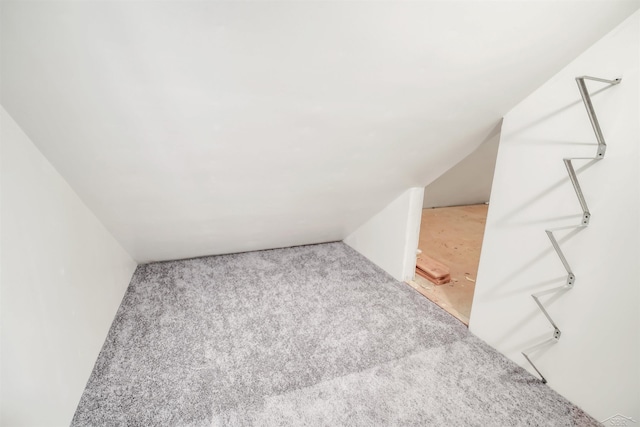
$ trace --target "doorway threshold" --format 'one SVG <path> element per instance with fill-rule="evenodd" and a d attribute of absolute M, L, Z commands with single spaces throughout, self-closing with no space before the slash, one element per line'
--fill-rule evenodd
<path fill-rule="evenodd" d="M 452 297 L 446 292 L 444 292 L 444 287 L 452 287 L 453 284 L 436 285 L 421 277 L 416 275 L 415 279 L 406 281 L 406 283 L 427 298 L 439 306 L 468 327 L 469 323 L 469 314 L 461 310 L 455 308 L 461 306 L 450 299 Z"/>

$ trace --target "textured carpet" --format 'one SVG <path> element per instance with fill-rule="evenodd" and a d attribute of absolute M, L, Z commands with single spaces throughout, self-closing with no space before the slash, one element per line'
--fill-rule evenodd
<path fill-rule="evenodd" d="M 141 265 L 136 271 L 111 328 L 73 419 L 73 426 L 246 426 L 306 425 L 311 426 L 454 425 L 474 426 L 503 425 L 599 425 L 595 420 L 475 337 L 458 321 L 405 284 L 396 281 L 343 243 L 309 246 Z"/>

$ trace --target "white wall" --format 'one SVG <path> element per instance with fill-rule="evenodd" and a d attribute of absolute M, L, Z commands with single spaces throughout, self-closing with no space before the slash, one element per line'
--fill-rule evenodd
<path fill-rule="evenodd" d="M 415 276 L 416 252 L 418 248 L 419 230 L 421 217 L 422 199 L 424 192 L 423 188 L 410 188 L 403 193 L 381 211 L 347 237 L 344 242 L 362 254 L 374 263 L 398 280 L 406 280 L 411 279 Z"/>
<path fill-rule="evenodd" d="M 576 76 L 588 75 L 605 78 L 623 77 L 622 83 L 597 93 L 605 84 L 587 82 L 608 147 L 606 157 L 598 162 L 574 161 L 592 217 L 589 227 L 578 232 L 558 233 L 563 250 L 577 277 L 574 289 L 561 294 L 542 297 L 563 334 L 559 342 L 533 354 L 532 359 L 547 378 L 550 386 L 600 420 L 619 413 L 640 421 L 640 296 L 638 283 L 640 250 L 639 205 L 640 77 L 638 72 L 640 52 L 640 13 L 636 13 L 518 105 L 504 119 L 491 200 L 470 323 L 471 331 L 523 366 L 529 368 L 520 351 L 551 336 L 551 328 L 529 294 L 562 285 L 567 275 L 543 231 L 548 227 L 579 224 L 581 210 L 562 161 L 562 157 L 595 156 L 595 138 L 574 80 Z"/>
<path fill-rule="evenodd" d="M 69 424 L 136 264 L 79 198 L 5 111 L 0 106 L 1 144 L 1 221 L 0 225 L 1 323 L 1 409 L 0 424 L 8 426 L 60 426 Z"/>
<path fill-rule="evenodd" d="M 343 239 L 407 188 L 425 186 L 472 151 L 507 111 L 640 6 L 637 1 L 402 1 L 360 2 L 338 1 L 40 1 L 0 1 L 1 104 L 126 250 L 139 262 L 245 251 Z"/>
<path fill-rule="evenodd" d="M 502 121 L 500 121 L 493 130 L 474 151 L 434 181 L 425 187 L 423 208 L 469 205 L 489 202 L 500 136 L 500 132 Z"/>

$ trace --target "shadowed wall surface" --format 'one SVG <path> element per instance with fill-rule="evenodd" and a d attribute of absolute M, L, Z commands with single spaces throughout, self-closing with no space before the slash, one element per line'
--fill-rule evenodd
<path fill-rule="evenodd" d="M 638 146 L 640 135 L 640 12 L 636 12 L 510 112 L 504 120 L 470 323 L 471 331 L 513 360 L 534 371 L 520 353 L 553 337 L 554 329 L 531 297 L 532 293 L 548 292 L 539 298 L 561 332 L 561 338 L 529 352 L 532 361 L 548 380 L 551 387 L 578 404 L 600 421 L 619 414 L 638 420 L 640 416 L 640 288 L 637 283 L 640 272 L 640 153 Z M 592 104 L 607 144 L 606 156 L 594 162 L 597 149 L 596 138 L 574 78 L 584 75 L 610 79 L 622 76 L 621 84 L 613 86 L 588 80 Z M 589 227 L 576 229 L 582 220 L 581 207 L 562 158 L 587 157 L 573 163 L 590 215 Z M 569 226 L 554 233 L 575 276 L 573 289 L 566 292 L 567 272 L 543 230 Z"/>

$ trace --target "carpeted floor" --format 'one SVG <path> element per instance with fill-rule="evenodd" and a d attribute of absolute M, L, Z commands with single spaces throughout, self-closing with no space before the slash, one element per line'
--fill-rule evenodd
<path fill-rule="evenodd" d="M 586 414 L 469 333 L 461 323 L 403 283 L 397 282 L 343 243 L 326 244 L 142 265 L 137 269 L 112 326 L 72 421 L 73 426 L 278 426 L 282 425 L 331 426 L 447 425 L 473 426 L 506 425 L 600 425 Z"/>

